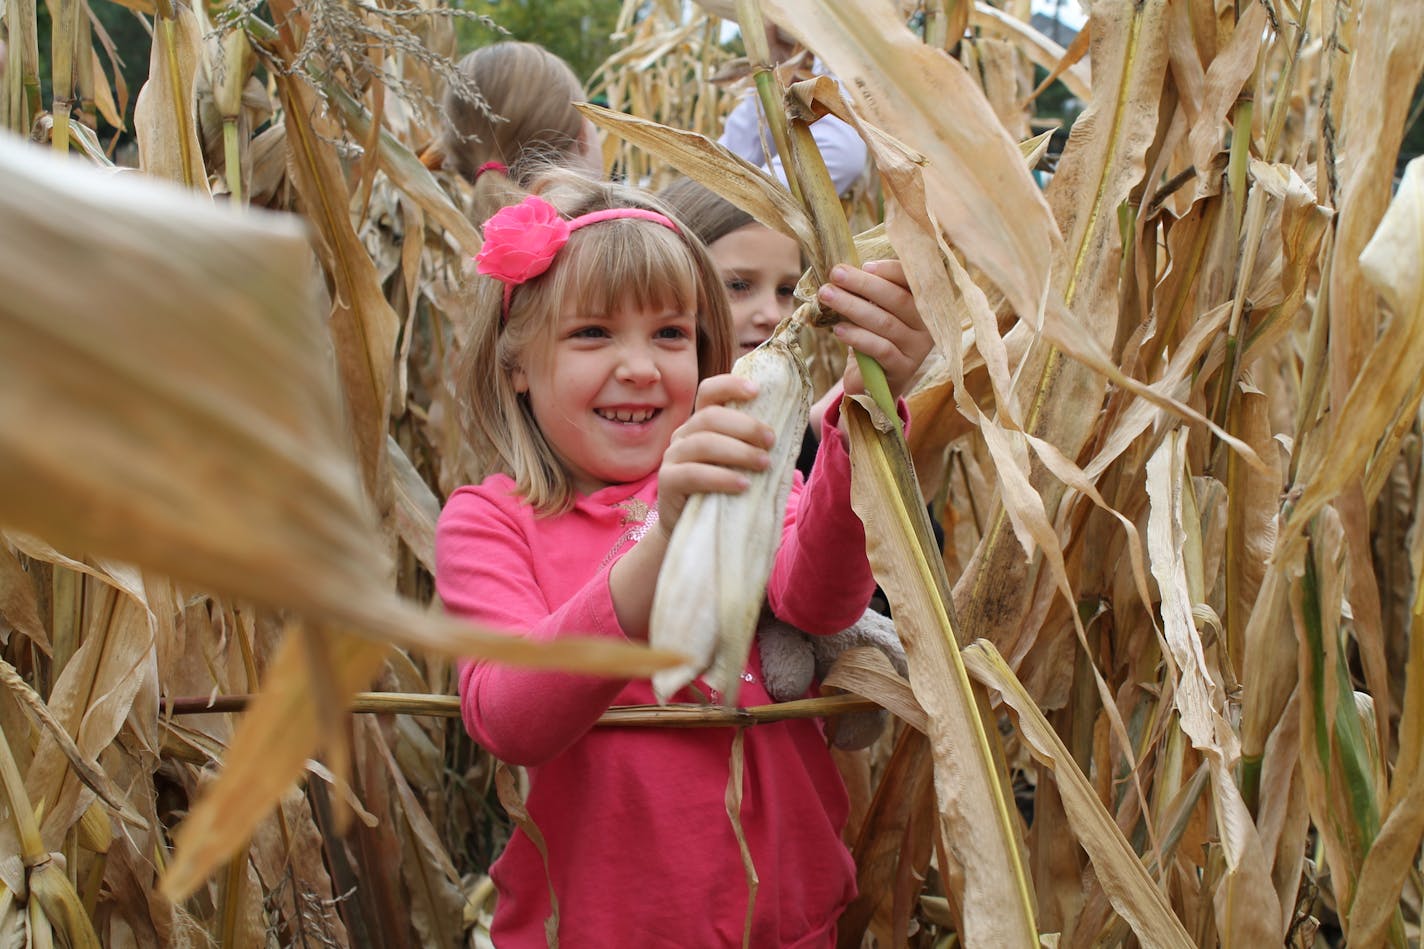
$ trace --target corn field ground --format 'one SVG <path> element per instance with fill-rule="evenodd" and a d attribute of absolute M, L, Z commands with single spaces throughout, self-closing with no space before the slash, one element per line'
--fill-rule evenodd
<path fill-rule="evenodd" d="M 841 922 L 841 946 L 1417 946 L 1424 884 L 1424 550 L 1420 407 L 1424 394 L 1424 164 L 1396 167 L 1424 63 L 1424 4 L 1411 0 L 1092 0 L 1087 26 L 1067 50 L 1030 28 L 1028 0 L 742 0 L 717 12 L 786 24 L 846 85 L 795 84 L 782 133 L 794 147 L 817 109 L 844 115 L 867 137 L 878 173 L 841 203 L 816 186 L 816 156 L 797 146 L 795 196 L 679 128 L 714 135 L 744 82 L 779 104 L 785 91 L 756 55 L 732 61 L 715 16 L 671 0 L 626 3 L 616 53 L 590 81 L 609 169 L 655 185 L 681 169 L 801 240 L 814 270 L 890 247 L 904 261 L 939 350 L 913 397 L 909 443 L 875 429 L 876 405 L 849 406 L 856 502 L 910 662 L 908 683 L 867 655 L 850 653 L 825 684 L 890 708 L 896 724 L 872 750 L 843 756 L 861 894 Z M 480 447 L 461 443 L 449 367 L 463 337 L 464 277 L 481 238 L 466 214 L 468 187 L 421 164 L 455 57 L 454 11 L 432 0 L 121 1 L 152 28 L 152 61 L 132 118 L 141 170 L 116 168 L 96 131 L 99 116 L 118 126 L 128 98 L 92 0 L 52 0 L 44 36 L 35 0 L 0 0 L 0 235 L 0 946 L 485 946 L 494 891 L 485 871 L 519 813 L 519 778 L 469 742 L 452 713 L 454 656 L 468 655 L 645 676 L 674 657 L 605 643 L 538 648 L 445 618 L 430 601 L 434 518 L 446 493 L 481 474 Z M 1045 157 L 1033 67 L 1085 103 L 1060 153 Z M 948 534 L 943 553 L 926 540 L 925 497 Z M 824 385 L 835 354 L 820 336 L 811 368 Z M 48 48 L 52 99 L 41 99 L 40 49 Z"/>

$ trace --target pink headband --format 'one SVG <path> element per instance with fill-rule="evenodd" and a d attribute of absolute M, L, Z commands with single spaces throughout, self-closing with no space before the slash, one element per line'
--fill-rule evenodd
<path fill-rule="evenodd" d="M 504 207 L 484 224 L 484 245 L 475 257 L 478 272 L 492 277 L 504 283 L 501 322 L 506 322 L 513 288 L 545 273 L 573 231 L 590 224 L 625 218 L 646 220 L 680 233 L 679 225 L 663 214 L 642 208 L 630 207 L 604 209 L 565 220 L 551 204 L 536 195 L 530 195 L 518 204 Z"/>
<path fill-rule="evenodd" d="M 504 163 L 497 161 L 488 161 L 483 164 L 476 170 L 475 177 L 476 180 L 483 174 L 488 171 L 493 171 L 508 176 L 509 172 L 508 168 Z"/>

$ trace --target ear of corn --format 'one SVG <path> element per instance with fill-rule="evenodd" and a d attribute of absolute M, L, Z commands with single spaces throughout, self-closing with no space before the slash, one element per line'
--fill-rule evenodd
<path fill-rule="evenodd" d="M 726 704 L 734 705 L 776 551 L 796 459 L 808 418 L 810 384 L 796 342 L 784 323 L 782 331 L 735 363 L 732 372 L 757 382 L 758 395 L 738 407 L 772 427 L 776 436 L 767 470 L 750 473 L 750 486 L 738 495 L 706 494 L 690 498 L 675 528 L 657 583 L 651 620 L 650 641 L 656 647 L 683 652 L 691 658 L 686 665 L 653 675 L 654 691 L 663 701 L 701 674 Z"/>
<path fill-rule="evenodd" d="M 29 870 L 28 881 L 31 917 L 42 914 L 55 937 L 56 944 L 71 949 L 98 949 L 100 942 L 74 886 L 60 864 L 51 857 Z"/>

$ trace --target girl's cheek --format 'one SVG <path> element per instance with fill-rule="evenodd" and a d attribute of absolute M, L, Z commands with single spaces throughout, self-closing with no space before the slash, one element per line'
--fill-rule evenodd
<path fill-rule="evenodd" d="M 733 301 L 729 307 L 732 319 L 734 331 L 739 335 L 746 329 L 750 319 L 749 307 L 745 303 Z"/>

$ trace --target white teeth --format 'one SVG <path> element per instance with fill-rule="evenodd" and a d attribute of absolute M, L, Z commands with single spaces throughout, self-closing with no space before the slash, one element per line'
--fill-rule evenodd
<path fill-rule="evenodd" d="M 624 423 L 642 423 L 651 419 L 656 413 L 656 409 L 634 410 L 614 410 L 598 409 L 597 414 L 607 419 Z"/>

